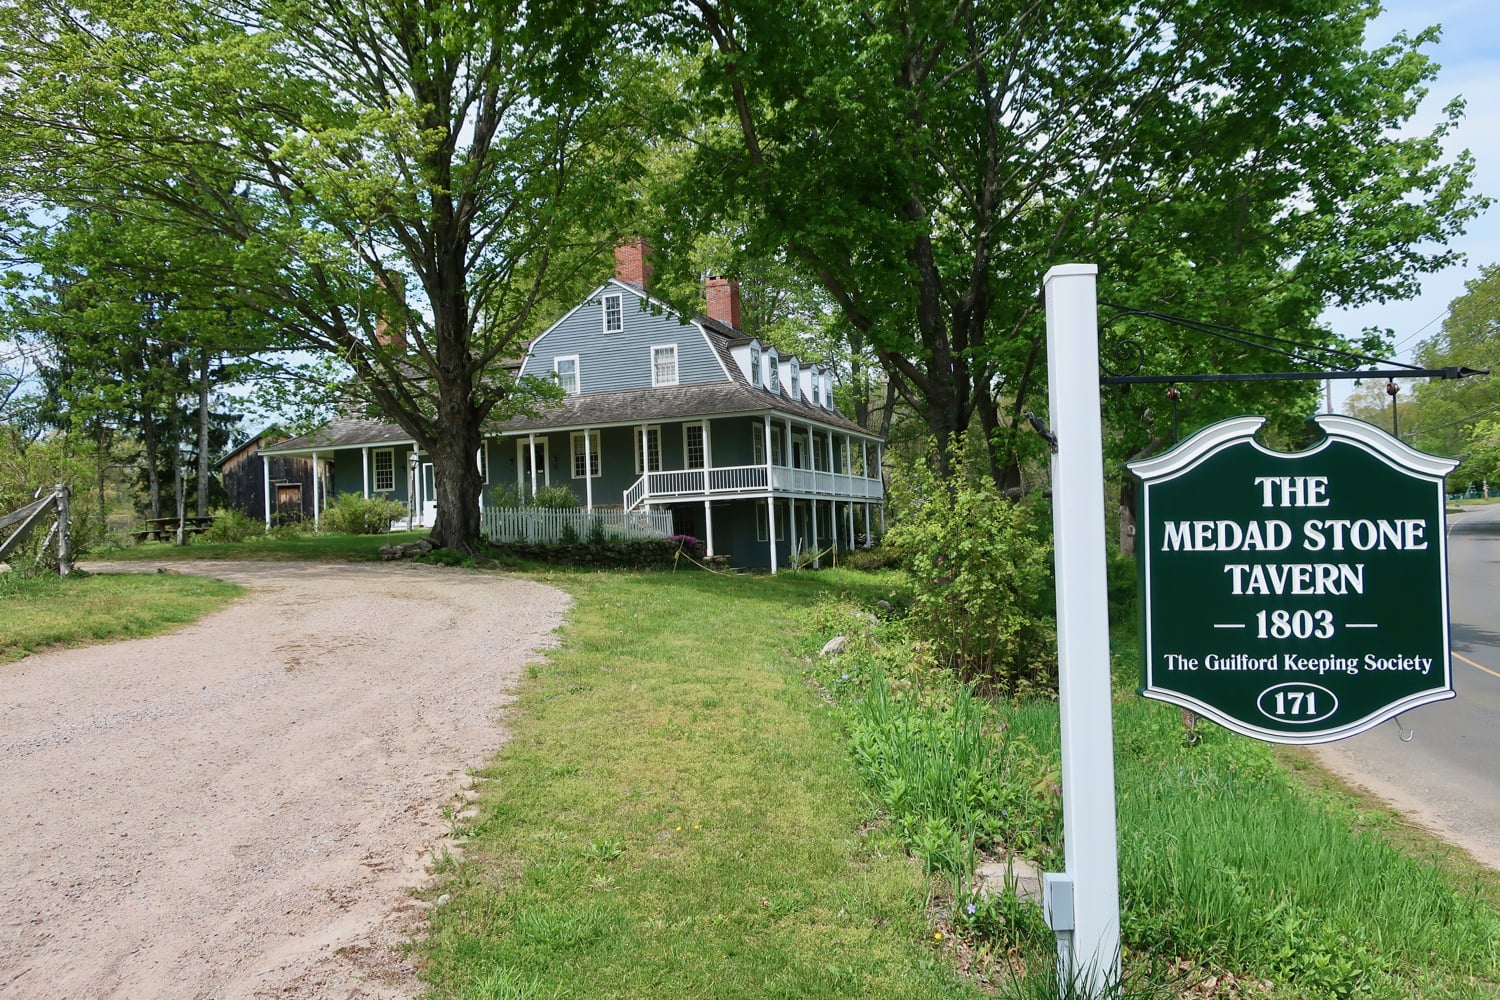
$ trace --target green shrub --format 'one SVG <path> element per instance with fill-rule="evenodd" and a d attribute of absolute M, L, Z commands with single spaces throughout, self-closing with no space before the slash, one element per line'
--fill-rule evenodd
<path fill-rule="evenodd" d="M 531 499 L 531 505 L 539 508 L 562 509 L 578 509 L 581 505 L 580 500 L 569 486 L 562 484 L 556 484 L 538 489 Z"/>
<path fill-rule="evenodd" d="M 887 546 L 878 545 L 870 549 L 858 548 L 839 554 L 839 562 L 843 568 L 862 571 L 872 571 L 899 566 L 901 562 L 899 553 Z"/>
<path fill-rule="evenodd" d="M 221 509 L 213 512 L 214 522 L 201 536 L 204 541 L 220 543 L 234 543 L 265 534 L 264 523 L 236 509 Z"/>
<path fill-rule="evenodd" d="M 994 692 L 1016 694 L 1054 688 L 1057 679 L 1051 541 L 1031 507 L 1003 498 L 990 482 L 941 481 L 923 468 L 897 488 L 905 491 L 905 517 L 887 536 L 886 545 L 902 557 L 916 588 L 910 616 L 913 634 L 935 660 L 951 668 L 959 678 Z"/>
<path fill-rule="evenodd" d="M 606 543 L 606 537 L 604 525 L 601 519 L 594 517 L 590 517 L 586 540 L 587 544 L 591 546 L 600 546 Z"/>
<path fill-rule="evenodd" d="M 493 508 L 514 509 L 521 507 L 522 503 L 520 493 L 514 485 L 508 484 L 491 486 L 488 492 L 486 506 Z"/>
<path fill-rule="evenodd" d="M 335 533 L 352 534 L 380 534 L 389 530 L 391 522 L 406 517 L 408 507 L 403 503 L 382 497 L 366 497 L 352 493 L 338 494 L 322 513 L 321 520 L 324 530 Z"/>
<path fill-rule="evenodd" d="M 303 518 L 300 513 L 274 514 L 272 527 L 266 532 L 266 536 L 272 538 L 290 538 L 314 533 L 314 521 L 310 518 Z"/>

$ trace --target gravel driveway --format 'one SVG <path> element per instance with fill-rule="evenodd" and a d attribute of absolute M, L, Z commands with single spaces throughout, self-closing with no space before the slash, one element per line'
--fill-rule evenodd
<path fill-rule="evenodd" d="M 444 810 L 462 806 L 469 767 L 483 763 L 506 738 L 499 716 L 524 666 L 551 640 L 569 599 L 556 589 L 504 576 L 407 564 L 173 563 L 173 569 L 247 584 L 253 592 L 226 609 L 170 636 L 44 654 L 0 666 L 0 996 L 22 998 L 409 998 L 421 991 L 400 945 L 420 930 L 421 905 L 407 894 L 425 878 L 432 850 L 448 831 Z M 153 564 L 98 565 L 92 571 L 156 571 Z"/>

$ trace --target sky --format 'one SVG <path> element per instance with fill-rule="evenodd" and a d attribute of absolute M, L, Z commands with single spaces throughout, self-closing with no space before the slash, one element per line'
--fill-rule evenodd
<path fill-rule="evenodd" d="M 1469 225 L 1467 233 L 1450 244 L 1467 255 L 1467 263 L 1423 277 L 1421 294 L 1414 299 L 1326 313 L 1323 317 L 1338 334 L 1356 337 L 1366 326 L 1389 328 L 1395 332 L 1396 360 L 1410 362 L 1415 345 L 1439 332 L 1450 302 L 1464 293 L 1465 282 L 1478 276 L 1481 266 L 1500 262 L 1500 5 L 1493 0 L 1386 0 L 1385 9 L 1367 31 L 1367 49 L 1384 43 L 1402 31 L 1413 34 L 1433 24 L 1442 25 L 1440 42 L 1424 49 L 1441 67 L 1413 126 L 1413 132 L 1427 133 L 1440 120 L 1443 107 L 1456 96 L 1467 100 L 1465 117 L 1447 140 L 1450 153 L 1467 148 L 1475 157 L 1474 190 L 1496 199 L 1496 204 Z M 1344 383 L 1342 394 L 1335 388 L 1336 409 L 1351 383 Z"/>

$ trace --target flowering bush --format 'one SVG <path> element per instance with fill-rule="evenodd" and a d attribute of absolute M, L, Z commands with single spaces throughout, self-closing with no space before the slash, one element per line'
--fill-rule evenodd
<path fill-rule="evenodd" d="M 886 545 L 900 553 L 916 587 L 909 620 L 913 635 L 936 661 L 952 668 L 960 678 L 1006 694 L 1056 686 L 1054 602 L 1050 540 L 1029 506 L 1002 497 L 990 482 L 941 481 L 923 468 L 904 484 L 906 514 L 887 536 Z"/>
<path fill-rule="evenodd" d="M 693 536 L 686 534 L 678 534 L 667 537 L 666 541 L 687 554 L 695 558 L 702 558 L 705 551 L 705 546 L 700 540 Z"/>

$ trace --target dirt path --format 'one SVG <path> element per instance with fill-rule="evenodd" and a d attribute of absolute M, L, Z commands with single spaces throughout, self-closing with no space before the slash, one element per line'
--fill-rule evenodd
<path fill-rule="evenodd" d="M 0 667 L 0 996 L 17 1000 L 117 998 L 409 998 L 421 990 L 399 945 L 413 933 L 422 908 L 406 892 L 423 881 L 432 846 L 449 830 L 443 811 L 462 799 L 469 767 L 482 764 L 506 737 L 498 716 L 523 666 L 550 640 L 569 599 L 555 589 L 502 576 L 404 564 L 176 563 L 175 567 L 250 585 L 250 596 L 175 635 L 35 656 Z"/>

